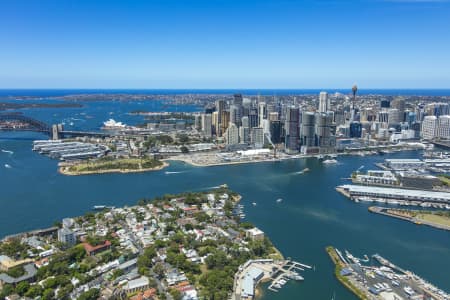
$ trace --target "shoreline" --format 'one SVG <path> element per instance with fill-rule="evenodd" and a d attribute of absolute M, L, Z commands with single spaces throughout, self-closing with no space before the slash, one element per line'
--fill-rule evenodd
<path fill-rule="evenodd" d="M 369 212 L 386 216 L 392 218 L 398 219 L 410 222 L 417 225 L 424 225 L 438 229 L 450 231 L 450 226 L 445 225 L 426 220 L 422 218 L 418 218 L 411 216 L 397 214 L 389 212 L 389 210 L 397 210 L 401 212 L 413 212 L 422 213 L 422 214 L 426 213 L 419 210 L 403 209 L 389 208 L 374 206 L 368 208 Z"/>
<path fill-rule="evenodd" d="M 115 173 L 119 173 L 123 174 L 130 173 L 138 173 L 142 172 L 159 171 L 171 165 L 167 162 L 162 160 L 162 164 L 163 165 L 152 168 L 130 169 L 114 169 L 102 170 L 74 172 L 72 171 L 68 171 L 68 167 L 60 167 L 58 168 L 58 172 L 63 175 L 70 176 L 92 175 L 100 174 Z"/>
<path fill-rule="evenodd" d="M 369 299 L 366 294 L 351 283 L 347 278 L 343 277 L 340 273 L 341 269 L 345 267 L 340 260 L 336 251 L 333 246 L 327 246 L 325 249 L 327 253 L 332 261 L 335 267 L 334 270 L 334 274 L 337 280 L 346 288 L 351 292 L 358 298 L 362 300 L 364 300 Z"/>
<path fill-rule="evenodd" d="M 360 151 L 361 152 L 348 153 L 339 153 L 317 154 L 297 155 L 289 156 L 281 158 L 275 158 L 257 159 L 241 161 L 213 162 L 209 162 L 202 163 L 194 161 L 192 158 L 196 156 L 203 158 L 197 154 L 185 155 L 179 155 L 168 158 L 163 159 L 160 161 L 176 161 L 185 163 L 191 166 L 198 167 L 208 167 L 221 166 L 234 165 L 247 164 L 276 162 L 280 162 L 290 160 L 302 159 L 311 158 L 316 158 L 320 155 L 327 156 L 365 156 L 380 155 L 377 153 L 370 153 L 370 151 Z M 418 148 L 407 148 L 405 149 L 392 149 L 393 152 L 410 151 L 423 150 Z M 202 156 L 204 159 L 208 157 L 208 154 Z"/>

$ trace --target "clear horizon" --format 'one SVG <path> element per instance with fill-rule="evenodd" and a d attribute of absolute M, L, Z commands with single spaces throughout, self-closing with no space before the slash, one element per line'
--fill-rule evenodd
<path fill-rule="evenodd" d="M 249 0 L 245 1 L 205 0 L 104 1 L 80 0 L 75 2 L 50 0 L 35 1 L 17 0 L 0 4 L 0 37 L 4 46 L 0 50 L 0 88 L 7 89 L 268 89 L 320 89 L 330 85 L 334 89 L 346 89 L 355 83 L 366 89 L 450 89 L 450 40 L 446 37 L 450 28 L 450 0 L 355 0 L 339 1 Z"/>

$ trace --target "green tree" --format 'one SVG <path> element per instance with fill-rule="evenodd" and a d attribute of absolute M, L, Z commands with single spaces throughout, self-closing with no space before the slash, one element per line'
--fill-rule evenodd
<path fill-rule="evenodd" d="M 159 277 L 157 278 L 161 278 L 163 277 L 165 272 L 165 268 L 163 264 L 161 263 L 157 263 L 153 268 L 153 272 Z"/>
<path fill-rule="evenodd" d="M 53 289 L 48 289 L 44 290 L 42 298 L 44 300 L 49 300 L 54 299 L 52 298 L 56 295 L 55 294 Z"/>
<path fill-rule="evenodd" d="M 4 284 L 0 292 L 0 299 L 4 299 L 5 297 L 14 293 L 14 287 L 10 284 Z"/>
<path fill-rule="evenodd" d="M 181 146 L 180 149 L 182 153 L 185 153 L 183 154 L 189 153 L 189 149 L 185 146 Z"/>
<path fill-rule="evenodd" d="M 58 286 L 58 282 L 56 278 L 54 277 L 52 277 L 45 280 L 44 285 L 43 283 L 45 289 L 53 289 L 57 287 Z"/>
<path fill-rule="evenodd" d="M 95 289 L 91 289 L 86 292 L 82 293 L 79 297 L 78 300 L 97 300 L 99 298 L 100 294 L 100 291 L 101 290 L 93 288 Z"/>
<path fill-rule="evenodd" d="M 26 293 L 25 294 L 26 297 L 35 298 L 41 295 L 43 291 L 41 286 L 39 284 L 35 284 L 35 285 L 30 286 Z"/>
<path fill-rule="evenodd" d="M 183 296 L 182 297 L 182 293 L 178 290 L 173 288 L 171 289 L 170 289 L 169 293 L 170 293 L 174 300 L 181 300 Z"/>
<path fill-rule="evenodd" d="M 18 283 L 15 290 L 16 290 L 17 293 L 22 296 L 27 292 L 30 286 L 30 285 L 27 281 L 23 281 L 19 283 Z"/>

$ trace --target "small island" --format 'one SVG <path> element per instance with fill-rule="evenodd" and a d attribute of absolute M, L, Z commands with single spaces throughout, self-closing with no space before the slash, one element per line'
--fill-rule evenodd
<path fill-rule="evenodd" d="M 115 173 L 124 173 L 141 172 L 161 170 L 169 165 L 167 162 L 149 158 L 117 158 L 106 157 L 98 159 L 85 161 L 77 163 L 65 164 L 61 165 L 59 170 L 61 174 L 68 175 L 87 175 L 92 174 Z"/>

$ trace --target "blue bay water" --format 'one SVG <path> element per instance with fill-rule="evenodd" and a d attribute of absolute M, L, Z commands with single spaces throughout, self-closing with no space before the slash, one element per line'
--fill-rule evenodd
<path fill-rule="evenodd" d="M 93 205 L 133 205 L 142 197 L 148 198 L 167 193 L 175 193 L 188 190 L 199 191 L 226 183 L 234 190 L 242 194 L 247 220 L 252 222 L 264 231 L 285 256 L 315 266 L 315 270 L 304 272 L 305 281 L 300 283 L 290 282 L 278 293 L 273 293 L 263 288 L 263 299 L 330 299 L 335 292 L 335 299 L 356 299 L 333 278 L 333 266 L 324 249 L 328 244 L 348 250 L 359 256 L 378 253 L 405 268 L 413 271 L 446 290 L 450 291 L 448 272 L 450 268 L 450 233 L 369 213 L 365 204 L 356 204 L 337 193 L 334 188 L 359 167 L 375 168 L 374 163 L 390 157 L 402 158 L 419 157 L 420 152 L 408 152 L 379 156 L 361 157 L 357 156 L 339 157 L 339 165 L 324 166 L 315 159 L 303 159 L 282 162 L 200 168 L 174 162 L 168 169 L 162 171 L 131 174 L 111 174 L 69 177 L 57 173 L 57 162 L 31 151 L 32 140 L 46 137 L 35 133 L 2 133 L 0 138 L 0 153 L 0 236 L 27 230 L 49 226 L 55 221 L 65 217 L 81 215 L 90 210 Z M 95 129 L 113 112 L 117 119 L 131 124 L 141 122 L 138 117 L 127 115 L 128 111 L 136 109 L 132 104 L 92 102 L 82 109 L 36 109 L 22 110 L 25 114 L 49 122 L 54 122 L 73 117 L 74 113 L 92 115 L 84 121 L 74 121 L 74 128 Z M 295 173 L 307 167 L 312 171 L 301 175 Z M 155 105 L 162 108 L 162 104 L 144 104 L 140 106 Z M 279 198 L 284 199 L 280 204 L 275 201 Z M 181 173 L 165 174 L 165 171 Z"/>

